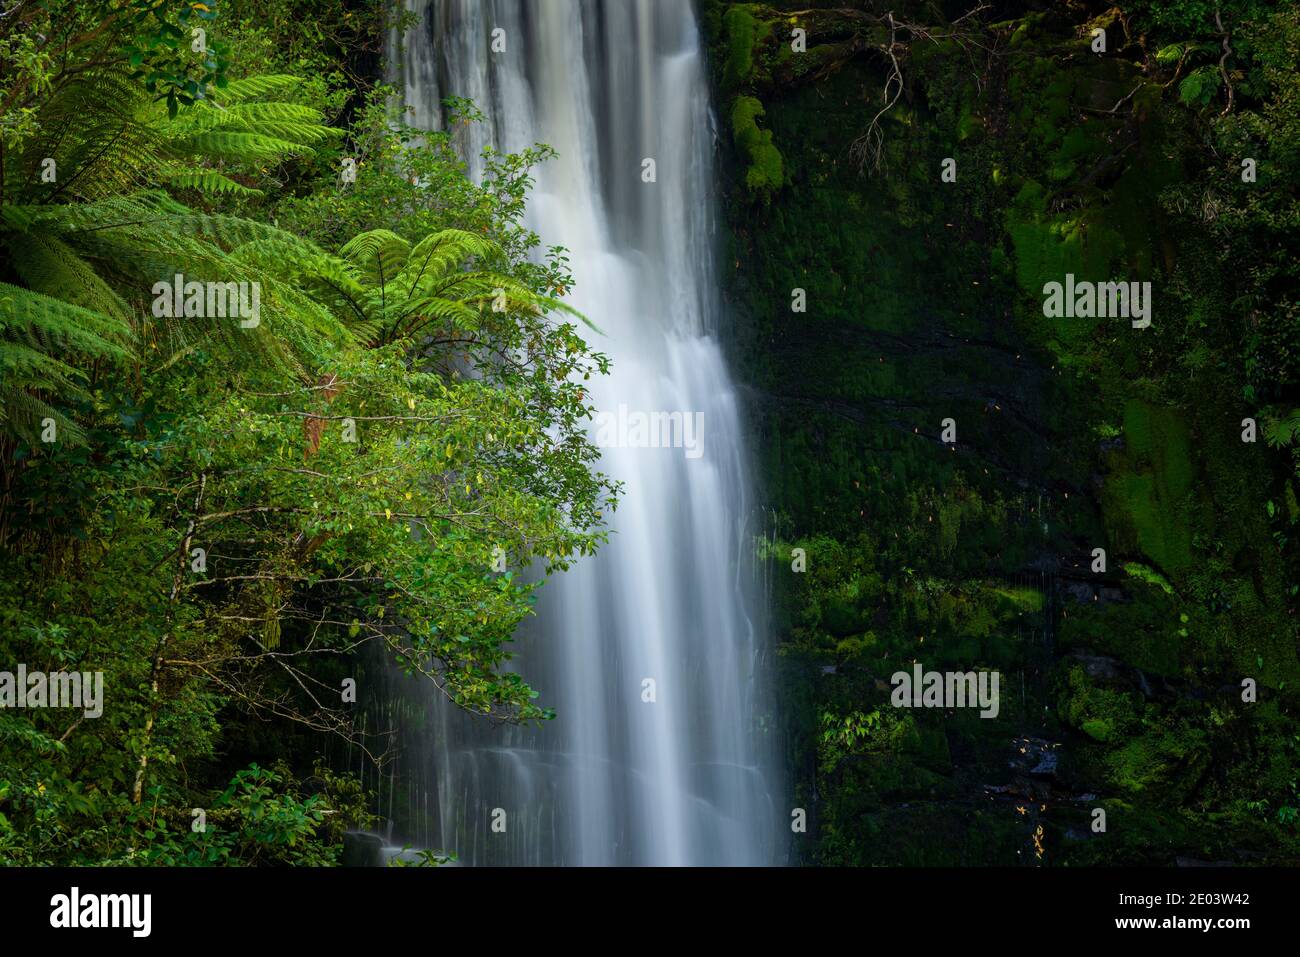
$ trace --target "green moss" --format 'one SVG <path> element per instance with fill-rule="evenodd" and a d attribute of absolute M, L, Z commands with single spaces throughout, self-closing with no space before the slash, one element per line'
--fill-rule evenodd
<path fill-rule="evenodd" d="M 1176 575 L 1189 569 L 1192 559 L 1189 511 L 1192 507 L 1193 464 L 1189 429 L 1176 411 L 1133 398 L 1125 404 L 1124 422 L 1125 450 L 1112 456 L 1112 473 L 1106 481 L 1106 518 L 1109 533 L 1123 551 L 1140 550 L 1165 574 Z"/>
<path fill-rule="evenodd" d="M 1066 136 L 1055 156 L 1049 172 L 1050 178 L 1055 181 L 1064 181 L 1077 177 L 1079 170 L 1079 160 L 1095 153 L 1095 139 L 1084 126 L 1079 126 L 1069 132 Z"/>
<path fill-rule="evenodd" d="M 749 167 L 745 175 L 745 182 L 752 195 L 768 196 L 784 184 L 783 158 L 780 152 L 772 143 L 773 133 L 760 129 L 757 121 L 766 114 L 762 103 L 754 97 L 742 96 L 736 99 L 732 111 L 732 130 L 736 145 L 749 160 Z"/>
<path fill-rule="evenodd" d="M 1113 722 L 1105 718 L 1086 719 L 1082 724 L 1082 731 L 1094 739 L 1103 742 L 1110 740 L 1114 735 L 1115 731 Z"/>
<path fill-rule="evenodd" d="M 1044 595 L 1040 590 L 1031 588 L 1009 588 L 992 588 L 993 593 L 1005 599 L 1016 613 L 1036 613 L 1042 610 L 1044 605 Z"/>
<path fill-rule="evenodd" d="M 1199 729 L 1164 726 L 1154 732 L 1132 739 L 1111 754 L 1109 760 L 1113 781 L 1118 788 L 1137 797 L 1147 791 L 1159 791 L 1163 800 L 1180 800 L 1197 785 L 1199 776 L 1207 768 L 1210 758 L 1203 733 Z"/>
<path fill-rule="evenodd" d="M 1108 741 L 1118 735 L 1130 735 L 1140 727 L 1143 715 L 1140 699 L 1133 694 L 1095 684 L 1081 666 L 1070 667 L 1066 681 L 1067 689 L 1060 699 L 1058 710 L 1062 721 L 1099 741 Z"/>
<path fill-rule="evenodd" d="M 1167 594 L 1173 595 L 1173 589 L 1167 579 L 1157 571 L 1145 565 L 1135 562 L 1124 563 L 1123 569 L 1127 575 L 1135 579 L 1158 587 Z"/>
<path fill-rule="evenodd" d="M 1124 253 L 1123 238 L 1113 230 L 1097 222 L 1097 217 L 1078 211 L 1053 215 L 1048 208 L 1049 192 L 1037 181 L 1030 179 L 1023 182 L 1006 215 L 1006 227 L 1015 255 L 1015 277 L 1022 292 L 1030 301 L 1027 311 L 1035 341 L 1052 344 L 1059 358 L 1066 359 L 1072 352 L 1082 349 L 1101 320 L 1093 318 L 1047 318 L 1042 315 L 1044 288 L 1049 282 L 1064 283 L 1067 274 L 1073 273 L 1078 280 L 1103 281 L 1111 277 L 1113 263 Z"/>
<path fill-rule="evenodd" d="M 773 25 L 756 17 L 759 7 L 754 4 L 731 4 L 722 18 L 726 52 L 723 68 L 723 87 L 729 91 L 737 91 L 752 80 L 755 72 L 756 48 L 770 37 Z"/>

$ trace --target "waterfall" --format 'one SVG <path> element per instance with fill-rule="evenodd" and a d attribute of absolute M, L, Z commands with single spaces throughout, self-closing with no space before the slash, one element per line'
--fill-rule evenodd
<path fill-rule="evenodd" d="M 539 168 L 527 220 L 546 243 L 567 246 L 577 287 L 569 300 L 601 327 L 592 344 L 613 359 L 613 373 L 590 390 L 595 407 L 627 425 L 640 415 L 682 413 L 679 423 L 701 423 L 698 448 L 635 447 L 646 443 L 604 441 L 601 469 L 625 485 L 608 546 L 541 589 L 537 617 L 518 633 L 516 666 L 558 716 L 540 728 L 495 728 L 437 702 L 428 776 L 428 842 L 469 864 L 640 865 L 769 864 L 783 861 L 790 810 L 784 806 L 766 677 L 771 665 L 762 592 L 756 583 L 747 464 L 735 390 L 717 341 L 721 308 L 715 271 L 714 127 L 697 24 L 690 0 L 405 0 L 419 25 L 408 33 L 395 77 L 419 126 L 440 129 L 446 96 L 470 98 L 489 119 L 471 130 L 465 152 L 473 175 L 480 176 L 482 147 L 515 152 L 539 142 L 554 146 L 560 157 Z"/>

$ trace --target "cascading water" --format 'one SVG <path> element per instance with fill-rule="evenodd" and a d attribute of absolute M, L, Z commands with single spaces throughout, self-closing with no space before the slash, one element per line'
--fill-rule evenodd
<path fill-rule="evenodd" d="M 571 301 L 603 329 L 595 346 L 613 358 L 613 374 L 592 388 L 594 405 L 612 416 L 678 412 L 703 425 L 698 448 L 606 447 L 601 469 L 625 485 L 609 545 L 542 589 L 536 620 L 520 633 L 517 666 L 559 716 L 541 728 L 494 728 L 437 702 L 430 795 L 420 795 L 430 827 L 416 838 L 472 864 L 624 865 L 769 864 L 782 860 L 789 811 L 782 809 L 764 673 L 768 669 L 762 595 L 754 583 L 745 457 L 733 386 L 715 337 L 720 308 L 713 264 L 713 127 L 697 27 L 690 0 L 406 0 L 421 25 L 407 34 L 400 82 L 418 125 L 439 129 L 445 96 L 472 99 L 490 119 L 474 128 L 466 152 L 475 176 L 484 144 L 515 152 L 539 142 L 555 146 L 560 158 L 540 168 L 528 220 L 546 243 L 568 247 L 577 287 Z"/>

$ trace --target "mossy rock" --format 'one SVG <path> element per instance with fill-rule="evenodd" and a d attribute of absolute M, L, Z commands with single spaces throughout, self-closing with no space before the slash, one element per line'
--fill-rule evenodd
<path fill-rule="evenodd" d="M 745 176 L 745 182 L 751 194 L 767 198 L 784 185 L 784 171 L 782 154 L 774 145 L 772 132 L 760 129 L 757 121 L 766 114 L 762 103 L 754 97 L 740 96 L 735 100 L 732 110 L 732 128 L 737 148 L 748 157 L 749 166 Z"/>

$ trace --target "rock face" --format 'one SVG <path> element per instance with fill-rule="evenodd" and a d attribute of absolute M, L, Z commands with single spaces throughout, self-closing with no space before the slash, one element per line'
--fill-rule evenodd
<path fill-rule="evenodd" d="M 385 862 L 384 848 L 386 842 L 378 835 L 365 832 L 350 831 L 345 833 L 342 860 L 342 865 L 346 867 L 373 867 L 382 866 Z"/>
<path fill-rule="evenodd" d="M 1251 781 L 1282 781 L 1266 753 L 1240 744 L 1256 735 L 1284 748 L 1297 723 L 1277 713 L 1231 707 L 1213 690 L 1248 671 L 1268 670 L 1271 688 L 1300 686 L 1283 566 L 1252 551 L 1271 534 L 1262 521 L 1271 465 L 1230 445 L 1222 423 L 1237 421 L 1241 382 L 1228 375 L 1210 388 L 1186 388 L 1178 347 L 1159 330 L 1178 329 L 1199 306 L 1167 292 L 1193 242 L 1157 201 L 1162 189 L 1187 174 L 1164 157 L 1197 147 L 1175 93 L 1146 83 L 1137 46 L 1090 56 L 1074 12 L 1016 10 L 981 36 L 1001 54 L 973 67 L 960 43 L 905 45 L 903 92 L 873 136 L 866 129 L 890 74 L 871 27 L 800 3 L 749 4 L 705 0 L 719 107 L 730 133 L 727 284 L 773 548 L 772 585 L 790 703 L 791 766 L 798 800 L 817 796 L 810 861 L 864 864 L 1021 863 L 1069 863 L 1169 861 L 1167 845 L 1200 848 L 1206 828 L 1188 808 L 1216 802 L 1236 839 L 1268 842 L 1225 793 L 1203 794 L 1211 761 L 1239 782 L 1238 799 L 1253 800 Z M 914 662 L 942 670 L 998 669 L 1003 704 L 996 721 L 957 711 L 892 713 L 883 681 Z M 1152 280 L 1153 328 L 1093 319 L 1045 319 L 1041 289 L 1072 274 L 1090 281 Z M 1066 833 L 1090 834 L 1082 793 L 1124 803 L 1128 838 L 1065 842 Z M 834 731 L 876 711 L 882 723 L 851 741 Z M 944 800 L 899 802 L 925 778 Z M 788 43 L 795 24 L 811 37 L 806 61 Z M 894 14 L 922 21 L 934 9 L 905 3 Z M 807 573 L 790 573 L 789 548 L 806 551 Z M 1093 549 L 1106 550 L 1106 572 L 1090 573 Z M 947 158 L 955 160 L 955 182 L 941 178 Z M 1048 809 L 1016 811 L 1030 796 Z M 901 827 L 911 842 L 881 839 Z M 1027 742 L 1007 761 L 1006 742 Z"/>

